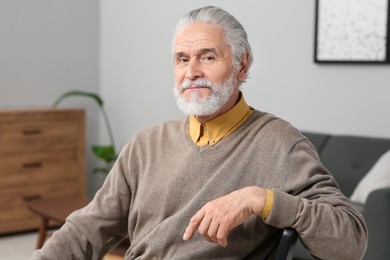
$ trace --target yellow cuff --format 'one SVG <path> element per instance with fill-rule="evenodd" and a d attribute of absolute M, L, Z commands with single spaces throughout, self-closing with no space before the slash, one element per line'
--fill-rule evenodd
<path fill-rule="evenodd" d="M 269 215 L 273 207 L 274 201 L 274 192 L 272 190 L 266 189 L 266 199 L 264 207 L 260 215 L 263 219 L 266 219 Z"/>

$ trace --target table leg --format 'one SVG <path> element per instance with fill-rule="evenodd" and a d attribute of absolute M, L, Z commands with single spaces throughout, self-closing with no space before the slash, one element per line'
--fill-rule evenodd
<path fill-rule="evenodd" d="M 42 247 L 45 241 L 47 232 L 48 225 L 49 219 L 45 217 L 42 217 L 41 219 L 41 223 L 39 228 L 39 232 L 37 244 L 37 249 L 43 248 Z"/>

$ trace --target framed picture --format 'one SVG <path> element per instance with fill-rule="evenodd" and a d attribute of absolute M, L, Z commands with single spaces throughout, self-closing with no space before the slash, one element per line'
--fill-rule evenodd
<path fill-rule="evenodd" d="M 316 0 L 315 33 L 314 62 L 319 63 L 363 63 L 390 64 L 390 37 L 389 0 Z"/>

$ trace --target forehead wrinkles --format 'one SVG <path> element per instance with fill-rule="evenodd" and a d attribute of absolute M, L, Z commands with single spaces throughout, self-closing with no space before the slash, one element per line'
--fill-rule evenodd
<path fill-rule="evenodd" d="M 193 23 L 183 27 L 181 31 L 177 35 L 175 43 L 175 51 L 180 48 L 179 52 L 180 51 L 187 50 L 210 49 L 217 49 L 220 53 L 228 46 L 225 41 L 223 30 L 220 26 L 212 24 L 198 23 Z"/>
<path fill-rule="evenodd" d="M 204 52 L 204 50 L 210 50 L 208 51 L 214 50 L 219 54 L 223 53 L 223 49 L 221 45 L 209 40 L 203 39 L 199 39 L 192 41 L 190 40 L 186 40 L 178 41 L 175 47 L 177 53 L 178 52 L 195 53 Z"/>

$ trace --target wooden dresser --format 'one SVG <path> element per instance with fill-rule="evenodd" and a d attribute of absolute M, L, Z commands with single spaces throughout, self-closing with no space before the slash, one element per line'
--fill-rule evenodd
<path fill-rule="evenodd" d="M 25 204 L 26 200 L 41 198 L 51 198 L 81 196 L 86 196 L 85 179 L 85 110 L 73 109 L 48 109 L 44 110 L 0 111 L 0 234 L 37 229 L 40 223 L 40 218 L 28 210 Z"/>

